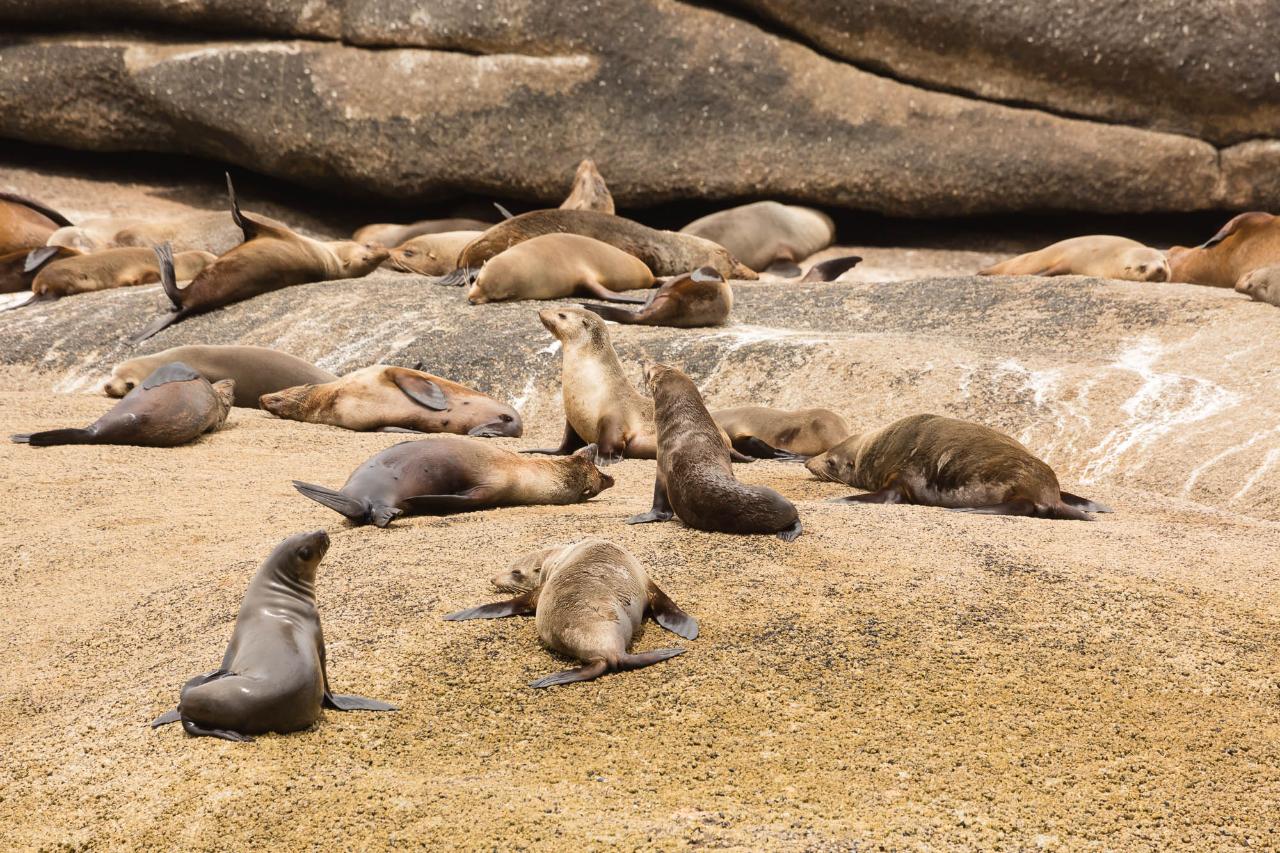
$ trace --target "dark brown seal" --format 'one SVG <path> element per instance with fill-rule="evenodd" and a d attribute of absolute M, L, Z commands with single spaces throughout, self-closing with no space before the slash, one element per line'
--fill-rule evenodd
<path fill-rule="evenodd" d="M 689 328 L 724 325 L 733 305 L 733 290 L 715 268 L 703 267 L 698 270 L 670 279 L 653 292 L 646 303 L 635 311 L 617 307 L 585 304 L 581 307 L 599 315 L 605 319 L 616 323 Z"/>
<path fill-rule="evenodd" d="M 35 278 L 46 264 L 65 258 L 78 256 L 82 254 L 76 250 L 63 247 L 38 247 L 34 249 L 23 249 L 0 255 L 0 294 L 15 293 L 30 289 Z"/>
<path fill-rule="evenodd" d="M 819 478 L 852 485 L 870 492 L 837 500 L 848 502 L 871 503 L 909 503 L 983 514 L 1019 515 L 1053 519 L 1090 520 L 1089 512 L 1111 512 L 1104 505 L 1061 491 L 1055 472 L 1013 438 L 983 425 L 924 413 L 903 418 L 879 430 L 853 435 L 824 454 L 811 458 L 805 466 Z"/>
<path fill-rule="evenodd" d="M 39 447 L 72 444 L 113 444 L 158 447 L 172 447 L 188 443 L 203 434 L 218 429 L 224 423 L 234 394 L 234 383 L 228 379 L 212 385 L 197 372 L 183 363 L 175 362 L 159 367 L 110 410 L 86 429 L 71 428 L 11 436 L 12 441 Z"/>
<path fill-rule="evenodd" d="M 520 593 L 515 599 L 476 607 L 445 616 L 449 622 L 534 614 L 539 637 L 548 648 L 581 661 L 583 666 L 538 679 L 529 686 L 539 688 L 593 680 L 607 673 L 643 668 L 683 653 L 683 648 L 665 648 L 633 655 L 627 652 L 646 615 L 677 635 L 692 640 L 699 634 L 696 621 L 681 609 L 649 578 L 643 566 L 626 550 L 602 539 L 587 539 L 574 544 L 544 549 L 524 556 L 492 581 L 499 590 Z"/>
<path fill-rule="evenodd" d="M 150 355 L 140 356 L 117 364 L 103 387 L 103 392 L 112 397 L 123 397 L 159 366 L 171 362 L 182 362 L 197 371 L 211 383 L 230 378 L 235 382 L 235 397 L 233 405 L 239 407 L 258 408 L 262 395 L 301 385 L 327 383 L 337 380 L 337 376 L 306 361 L 284 352 L 264 347 L 227 345 L 191 345 L 171 348 Z"/>
<path fill-rule="evenodd" d="M 773 489 L 739 483 L 733 475 L 729 452 L 723 443 L 722 432 L 711 417 L 694 383 L 679 370 L 657 363 L 646 370 L 646 382 L 654 400 L 657 429 L 657 472 L 652 510 L 626 520 L 630 524 L 669 520 L 674 512 L 686 525 L 702 530 L 733 533 L 775 533 L 784 541 L 793 541 L 803 532 L 796 507 Z"/>
<path fill-rule="evenodd" d="M 850 432 L 847 422 L 837 414 L 824 408 L 809 408 L 791 411 L 755 406 L 744 406 L 712 412 L 713 420 L 729 435 L 735 449 L 744 454 L 763 459 L 782 459 L 788 461 L 801 461 L 825 452 L 847 438 Z"/>
<path fill-rule="evenodd" d="M 1280 264 L 1280 218 L 1266 212 L 1247 212 L 1234 217 L 1210 239 L 1196 248 L 1174 247 L 1168 251 L 1170 281 L 1191 283 L 1232 289 L 1242 277 L 1254 270 Z"/>
<path fill-rule="evenodd" d="M 308 729 L 320 719 L 324 708 L 342 711 L 393 711 L 394 705 L 360 696 L 332 694 L 327 677 L 326 648 L 313 590 L 318 566 L 331 544 L 324 530 L 293 535 L 279 544 L 255 574 L 243 598 L 231 639 L 218 669 L 192 678 L 181 689 L 178 707 L 153 720 L 152 728 L 180 721 L 188 735 L 214 737 L 232 741 L 252 741 L 252 736 L 269 732 L 286 733 Z"/>

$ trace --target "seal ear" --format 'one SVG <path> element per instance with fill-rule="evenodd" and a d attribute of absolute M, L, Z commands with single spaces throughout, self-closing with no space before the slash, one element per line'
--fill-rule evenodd
<path fill-rule="evenodd" d="M 392 368 L 387 371 L 388 375 L 396 386 L 408 397 L 416 403 L 434 411 L 447 411 L 450 407 L 448 399 L 441 388 L 433 381 L 403 369 Z"/>
<path fill-rule="evenodd" d="M 572 456 L 585 458 L 594 463 L 597 453 L 598 447 L 596 443 L 591 443 L 571 454 Z"/>

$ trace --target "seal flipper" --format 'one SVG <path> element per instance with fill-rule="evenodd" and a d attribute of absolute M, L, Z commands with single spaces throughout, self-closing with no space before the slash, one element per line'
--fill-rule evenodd
<path fill-rule="evenodd" d="M 509 600 L 482 605 L 466 609 L 449 614 L 442 618 L 446 621 L 465 621 L 475 619 L 487 619 L 502 618 L 510 616 L 531 616 L 536 612 L 539 590 L 535 589 Z"/>
<path fill-rule="evenodd" d="M 514 218 L 514 216 L 508 209 L 498 202 L 493 202 L 494 206 L 502 216 L 504 220 L 508 220 Z"/>
<path fill-rule="evenodd" d="M 597 282 L 581 282 L 578 286 L 580 290 L 584 290 L 591 296 L 606 302 L 643 305 L 648 302 L 648 297 L 631 297 L 622 295 L 605 287 Z"/>
<path fill-rule="evenodd" d="M 1093 521 L 1091 517 L 1081 510 L 1062 504 L 1054 506 L 1042 507 L 1027 499 L 1016 499 L 1004 503 L 981 507 L 967 507 L 951 508 L 951 511 L 973 514 L 1021 516 L 1060 520 Z"/>
<path fill-rule="evenodd" d="M 772 446 L 755 436 L 742 436 L 733 441 L 734 449 L 745 455 L 759 459 L 767 459 L 790 462 L 806 462 L 811 457 L 779 449 Z"/>
<path fill-rule="evenodd" d="M 209 729 L 202 727 L 190 720 L 182 719 L 182 725 L 187 734 L 194 737 L 204 736 L 217 738 L 234 742 L 252 742 L 255 738 L 234 731 L 221 729 Z"/>
<path fill-rule="evenodd" d="M 869 503 L 878 504 L 891 504 L 908 503 L 899 485 L 895 483 L 877 491 L 840 498 L 834 498 L 829 502 Z"/>
<path fill-rule="evenodd" d="M 175 311 L 180 311 L 184 308 L 181 298 L 181 292 L 177 287 L 173 253 L 171 243 L 167 242 L 154 248 L 158 263 L 162 287 L 166 295 L 170 299 Z"/>
<path fill-rule="evenodd" d="M 170 362 L 160 366 L 143 380 L 141 388 L 147 390 L 172 382 L 190 381 L 203 378 L 201 374 L 182 362 Z"/>
<path fill-rule="evenodd" d="M 729 450 L 730 461 L 734 463 L 748 464 L 759 460 L 755 457 L 743 453 L 731 446 Z"/>
<path fill-rule="evenodd" d="M 632 516 L 626 519 L 628 525 L 656 522 L 664 522 L 670 520 L 673 515 L 664 481 L 660 472 L 655 479 L 655 486 L 652 507 L 648 512 Z"/>
<path fill-rule="evenodd" d="M 601 659 L 581 667 L 556 673 L 531 682 L 529 686 L 536 689 L 553 686 L 594 680 L 605 674 L 608 670 L 608 664 Z"/>
<path fill-rule="evenodd" d="M 1108 505 L 1102 504 L 1064 491 L 1060 491 L 1060 496 L 1063 504 L 1086 512 L 1099 513 L 1111 513 L 1114 511 Z"/>
<path fill-rule="evenodd" d="M 437 285 L 450 286 L 465 286 L 469 284 L 471 277 L 471 272 L 470 268 L 464 267 L 459 267 L 442 276 L 432 277 L 427 277 L 429 281 Z"/>
<path fill-rule="evenodd" d="M 484 486 L 478 486 L 459 494 L 422 495 L 405 498 L 401 502 L 405 509 L 421 514 L 444 514 L 492 508 L 493 488 Z"/>
<path fill-rule="evenodd" d="M 861 256 L 843 256 L 815 264 L 801 280 L 801 283 L 830 282 L 835 280 L 846 271 L 852 268 L 862 261 Z M 980 271 L 980 275 L 989 273 Z"/>
<path fill-rule="evenodd" d="M 32 292 L 29 298 L 21 302 L 7 306 L 0 310 L 0 312 L 15 310 L 44 302 L 55 301 L 62 297 L 51 292 L 37 294 Z"/>
<path fill-rule="evenodd" d="M 579 436 L 570 423 L 566 421 L 564 432 L 560 446 L 556 448 L 546 448 L 522 450 L 521 453 L 530 453 L 556 455 L 568 455 L 588 445 L 586 441 Z"/>
<path fill-rule="evenodd" d="M 29 434 L 20 434 L 11 436 L 11 440 L 16 443 L 25 443 L 35 447 L 42 447 L 77 444 L 90 444 L 95 443 L 96 433 L 90 429 L 76 428 L 68 428 L 40 432 Z"/>
<path fill-rule="evenodd" d="M 788 258 L 775 260 L 766 268 L 765 272 L 781 277 L 788 278 L 794 278 L 801 275 L 801 268 L 792 260 Z"/>
<path fill-rule="evenodd" d="M 420 405 L 434 411 L 447 411 L 450 407 L 448 399 L 441 388 L 435 383 L 423 377 L 398 369 L 387 370 L 394 384 L 409 398 Z"/>
<path fill-rule="evenodd" d="M 22 270 L 24 274 L 28 274 L 37 270 L 51 259 L 57 255 L 62 247 L 54 246 L 44 246 L 31 250 L 26 257 Z"/>
<path fill-rule="evenodd" d="M 802 524 L 798 518 L 791 525 L 775 534 L 781 541 L 789 543 L 794 541 L 799 538 L 803 531 Z"/>
<path fill-rule="evenodd" d="M 154 320 L 137 336 L 132 339 L 131 343 L 135 345 L 142 343 L 167 327 L 178 322 L 188 316 L 184 311 L 171 311 L 164 314 Z"/>
<path fill-rule="evenodd" d="M 606 320 L 623 324 L 637 324 L 638 313 L 621 308 L 584 303 L 579 304 L 584 309 L 595 313 Z"/>
<path fill-rule="evenodd" d="M 697 638 L 699 630 L 696 620 L 684 611 L 654 583 L 650 581 L 648 587 L 648 603 L 649 613 L 660 626 L 688 640 L 693 640 Z"/>
<path fill-rule="evenodd" d="M 154 729 L 159 727 L 181 721 L 181 716 L 179 710 L 175 708 L 162 714 L 150 723 L 150 727 Z"/>
<path fill-rule="evenodd" d="M 394 711 L 399 710 L 397 706 L 378 700 L 356 695 L 333 694 L 326 690 L 323 697 L 322 707 L 340 711 L 354 711 L 358 710 L 377 711 Z"/>
<path fill-rule="evenodd" d="M 339 492 L 317 485 L 294 480 L 292 484 L 299 493 L 343 515 L 354 522 L 363 523 L 371 520 L 371 508 L 366 502 L 357 500 Z"/>

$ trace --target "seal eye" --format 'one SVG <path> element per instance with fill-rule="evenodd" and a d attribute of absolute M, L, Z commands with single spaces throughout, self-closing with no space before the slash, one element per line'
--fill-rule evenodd
<path fill-rule="evenodd" d="M 504 414 L 500 416 L 500 420 L 505 423 L 509 423 L 513 421 L 513 418 L 509 415 Z"/>
<path fill-rule="evenodd" d="M 408 257 L 413 257 L 417 254 L 414 250 L 408 249 L 402 252 L 402 255 L 407 258 Z"/>
<path fill-rule="evenodd" d="M 563 312 L 561 312 L 557 314 L 558 318 L 563 320 L 568 318 L 566 316 Z"/>
<path fill-rule="evenodd" d="M 131 381 L 126 381 L 125 386 L 127 390 L 133 390 L 135 386 L 135 382 Z"/>
<path fill-rule="evenodd" d="M 311 559 L 313 555 L 313 549 L 309 546 L 302 546 L 297 553 L 300 559 L 306 561 Z"/>

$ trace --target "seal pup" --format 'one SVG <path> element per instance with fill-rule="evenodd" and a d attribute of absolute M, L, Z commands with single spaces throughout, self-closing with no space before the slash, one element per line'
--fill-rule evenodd
<path fill-rule="evenodd" d="M 462 249 L 483 232 L 471 230 L 462 230 L 421 235 L 408 240 L 389 250 L 388 265 L 399 271 L 437 277 L 444 275 L 455 268 L 456 260 Z"/>
<path fill-rule="evenodd" d="M 1024 254 L 979 271 L 977 275 L 1021 275 L 1044 276 L 1077 275 L 1132 281 L 1162 282 L 1170 280 L 1170 266 L 1163 253 L 1131 239 L 1108 235 L 1091 235 L 1064 240 L 1034 252 Z"/>
<path fill-rule="evenodd" d="M 81 255 L 77 251 L 61 247 L 40 247 L 33 249 L 23 249 L 0 255 L 0 294 L 17 293 L 30 290 L 32 282 L 43 266 L 56 260 Z"/>
<path fill-rule="evenodd" d="M 11 193 L 0 193 L 0 256 L 45 245 L 50 236 L 61 227 L 71 225 L 70 221 L 53 209 L 37 201 Z"/>
<path fill-rule="evenodd" d="M 443 618 L 454 621 L 533 614 L 541 642 L 552 650 L 580 661 L 584 666 L 540 678 L 529 685 L 535 688 L 589 681 L 608 673 L 643 668 L 685 652 L 684 647 L 667 648 L 636 654 L 627 653 L 647 614 L 664 628 L 690 641 L 698 636 L 698 623 L 680 608 L 650 579 L 642 565 L 627 550 L 602 539 L 587 539 L 577 543 L 545 549 L 525 555 L 491 581 L 500 591 L 521 593 L 515 598 L 453 613 Z"/>
<path fill-rule="evenodd" d="M 1168 251 L 1171 274 L 1170 281 L 1191 283 L 1232 289 L 1242 277 L 1255 269 L 1280 264 L 1280 218 L 1266 212 L 1247 212 L 1233 218 L 1209 240 L 1196 248 L 1174 247 Z"/>
<path fill-rule="evenodd" d="M 653 364 L 646 371 L 646 383 L 653 397 L 657 427 L 657 469 L 652 510 L 627 519 L 628 525 L 669 520 L 674 512 L 686 525 L 701 530 L 732 533 L 773 533 L 785 542 L 794 541 L 803 531 L 796 507 L 769 487 L 742 484 L 734 477 L 729 453 L 722 440 L 723 434 L 710 415 L 694 383 L 683 372 L 662 364 Z"/>
<path fill-rule="evenodd" d="M 261 408 L 279 417 L 302 422 L 324 424 L 357 431 L 412 431 L 428 433 L 450 433 L 486 437 L 519 437 L 522 433 L 522 420 L 514 408 L 474 389 L 422 371 L 387 365 L 373 365 L 324 384 L 306 384 L 262 395 L 260 402 Z"/>
<path fill-rule="evenodd" d="M 607 320 L 620 323 L 685 328 L 717 326 L 725 323 L 733 306 L 733 291 L 721 275 L 712 267 L 705 267 L 676 277 L 662 284 L 639 310 L 633 311 L 615 307 L 584 304 L 580 307 L 597 314 Z"/>
<path fill-rule="evenodd" d="M 517 244 L 492 258 L 479 270 L 466 296 L 472 304 L 510 300 L 531 299 L 544 300 L 565 298 L 576 294 L 591 296 L 608 301 L 643 302 L 641 298 L 617 296 L 617 291 L 652 288 L 654 281 L 653 275 L 646 265 L 634 256 L 601 241 L 571 233 L 542 235 Z"/>
<path fill-rule="evenodd" d="M 395 705 L 361 696 L 332 694 L 327 677 L 326 650 L 314 589 L 318 565 L 327 552 L 331 540 L 324 530 L 293 535 L 279 544 L 254 575 L 243 598 L 231 639 L 217 670 L 192 677 L 181 689 L 178 707 L 152 721 L 153 728 L 180 721 L 187 734 L 243 742 L 253 741 L 252 736 L 269 732 L 287 733 L 308 729 L 319 720 L 325 708 L 340 711 L 395 711 Z"/>
<path fill-rule="evenodd" d="M 35 276 L 32 282 L 33 297 L 26 304 L 54 300 L 70 295 L 153 283 L 160 280 L 160 271 L 155 252 L 151 249 L 137 248 L 114 248 L 88 254 L 76 254 L 47 264 Z M 175 278 L 179 281 L 189 281 L 216 259 L 210 252 L 190 251 L 174 255 Z"/>
<path fill-rule="evenodd" d="M 198 372 L 211 383 L 230 378 L 235 382 L 234 407 L 258 408 L 262 395 L 301 385 L 330 383 L 338 379 L 336 375 L 290 354 L 267 347 L 227 345 L 191 345 L 171 348 L 153 354 L 136 357 L 117 364 L 102 389 L 107 396 L 121 398 L 158 367 L 169 362 L 182 362 Z"/>
<path fill-rule="evenodd" d="M 549 504 L 562 505 L 586 501 L 615 484 L 613 479 L 594 466 L 595 446 L 589 446 L 568 457 L 551 460 L 532 460 L 484 441 L 452 436 L 439 436 L 396 444 L 372 457 L 354 471 L 340 491 L 293 480 L 293 485 L 301 494 L 347 517 L 351 522 L 385 527 L 399 515 L 456 513 L 503 506 Z"/>
<path fill-rule="evenodd" d="M 1019 515 L 1051 519 L 1092 520 L 1088 513 L 1112 511 L 1104 505 L 1061 491 L 1054 471 L 1014 438 L 982 425 L 931 414 L 904 417 L 879 430 L 855 434 L 822 455 L 811 458 L 805 465 L 818 478 L 866 489 L 869 493 L 840 498 L 837 502 L 874 503 L 908 503 L 982 514 Z"/>
<path fill-rule="evenodd" d="M 751 269 L 760 272 L 767 271 L 787 277 L 800 276 L 798 262 L 830 246 L 835 236 L 835 225 L 829 216 L 811 208 L 770 201 L 761 201 L 724 210 L 700 218 L 681 228 L 681 233 L 702 237 L 723 246 L 735 257 Z"/>
<path fill-rule="evenodd" d="M 389 256 L 386 249 L 346 241 L 322 242 L 301 236 L 283 226 L 275 225 L 240 210 L 229 173 L 227 179 L 232 218 L 242 230 L 245 241 L 209 265 L 183 290 L 177 289 L 172 249 L 166 244 L 155 249 L 160 264 L 161 281 L 173 307 L 146 327 L 134 340 L 135 344 L 188 317 L 272 291 L 299 284 L 345 278 L 360 278 L 373 271 Z"/>
<path fill-rule="evenodd" d="M 1244 275 L 1237 281 L 1234 289 L 1239 292 L 1248 296 L 1255 301 L 1265 302 L 1274 306 L 1280 306 L 1280 265 L 1258 268 Z"/>
<path fill-rule="evenodd" d="M 79 225 L 60 229 L 50 236 L 47 245 L 68 247 L 87 253 L 113 248 L 129 247 L 150 249 L 168 243 L 178 252 L 201 251 L 219 255 L 225 254 L 242 241 L 241 229 L 221 211 L 199 211 L 182 215 L 157 219 L 133 218 L 104 218 L 87 220 Z M 285 227 L 279 221 L 257 214 L 251 214 L 276 227 Z"/>
<path fill-rule="evenodd" d="M 409 241 L 422 236 L 463 231 L 472 231 L 481 233 L 491 226 L 492 222 L 469 218 L 448 218 L 442 219 L 423 220 L 407 224 L 397 224 L 381 223 L 366 225 L 356 230 L 351 237 L 354 242 L 382 246 L 387 248 L 401 246 Z"/>
<path fill-rule="evenodd" d="M 203 434 L 220 428 L 225 421 L 234 395 L 234 383 L 228 379 L 212 385 L 197 372 L 179 361 L 158 368 L 105 414 L 87 428 L 70 428 L 10 436 L 12 441 L 38 447 L 73 444 L 110 444 L 155 447 L 173 447 L 188 443 Z"/>
<path fill-rule="evenodd" d="M 721 410 L 712 413 L 713 420 L 729 435 L 735 449 L 744 454 L 758 458 L 791 461 L 804 461 L 829 450 L 851 434 L 846 420 L 834 412 L 821 408 L 809 408 L 791 411 L 757 406 L 744 406 Z"/>
<path fill-rule="evenodd" d="M 592 159 L 583 159 L 578 166 L 569 195 L 561 205 L 559 209 L 572 210 L 590 210 L 612 215 L 615 211 L 614 200 L 603 178 Z"/>

